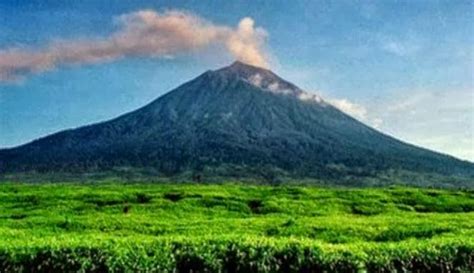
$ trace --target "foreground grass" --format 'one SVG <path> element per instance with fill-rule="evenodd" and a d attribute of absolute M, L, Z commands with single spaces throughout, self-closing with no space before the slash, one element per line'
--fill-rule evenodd
<path fill-rule="evenodd" d="M 201 185 L 103 184 L 99 185 L 59 184 L 36 185 L 7 183 L 0 185 L 0 272 L 32 271 L 41 272 L 91 271 L 138 272 L 207 272 L 355 272 L 359 271 L 382 272 L 399 271 L 460 272 L 473 270 L 474 243 L 474 192 L 408 188 L 360 189 L 226 185 Z"/>

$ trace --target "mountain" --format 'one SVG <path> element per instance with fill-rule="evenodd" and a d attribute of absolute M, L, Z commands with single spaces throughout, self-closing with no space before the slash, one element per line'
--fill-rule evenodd
<path fill-rule="evenodd" d="M 186 173 L 226 176 L 253 176 L 273 180 L 279 176 L 299 178 L 340 179 L 367 177 L 377 177 L 404 173 L 427 174 L 432 176 L 455 177 L 471 180 L 474 176 L 474 164 L 405 143 L 375 130 L 340 111 L 318 96 L 306 92 L 268 70 L 236 62 L 229 66 L 215 71 L 208 71 L 137 110 L 123 115 L 112 120 L 75 129 L 59 132 L 15 148 L 0 150 L 0 173 L 9 173 L 35 171 L 39 172 L 62 171 L 75 172 L 108 170 L 119 167 L 150 168 L 168 176 Z"/>

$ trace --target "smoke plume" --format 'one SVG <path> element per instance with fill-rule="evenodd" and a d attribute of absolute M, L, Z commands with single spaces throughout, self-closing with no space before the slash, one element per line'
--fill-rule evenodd
<path fill-rule="evenodd" d="M 37 49 L 33 48 L 17 47 L 0 50 L 0 81 L 14 81 L 24 78 L 30 74 L 41 73 L 62 66 L 82 65 L 108 62 L 128 57 L 167 57 L 187 53 L 195 53 L 212 45 L 222 45 L 236 59 L 254 65 L 262 67 L 268 67 L 264 47 L 267 34 L 262 28 L 255 28 L 253 19 L 247 17 L 242 19 L 236 28 L 211 23 L 200 17 L 183 11 L 170 11 L 159 13 L 152 10 L 142 10 L 136 12 L 125 14 L 118 17 L 118 30 L 105 38 L 87 39 L 63 40 L 51 42 L 45 47 Z"/>

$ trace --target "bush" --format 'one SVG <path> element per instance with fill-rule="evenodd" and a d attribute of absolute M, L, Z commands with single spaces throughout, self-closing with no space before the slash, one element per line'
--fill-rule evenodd
<path fill-rule="evenodd" d="M 472 245 L 464 245 L 456 243 L 415 245 L 408 244 L 347 247 L 341 248 L 327 248 L 303 241 L 263 240 L 232 240 L 228 239 L 214 240 L 186 241 L 178 240 L 174 242 L 158 240 L 151 243 L 136 244 L 107 244 L 100 246 L 65 246 L 57 248 L 41 247 L 33 247 L 21 249 L 15 247 L 0 249 L 0 272 L 230 272 L 296 272 L 463 272 L 467 272 L 474 269 L 473 265 L 474 249 Z"/>
<path fill-rule="evenodd" d="M 136 200 L 138 203 L 145 204 L 151 202 L 152 198 L 152 197 L 144 193 L 137 193 L 136 196 Z"/>

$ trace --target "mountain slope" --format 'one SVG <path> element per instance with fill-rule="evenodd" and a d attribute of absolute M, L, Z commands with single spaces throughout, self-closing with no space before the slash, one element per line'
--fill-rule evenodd
<path fill-rule="evenodd" d="M 190 170 L 200 172 L 207 169 L 224 169 L 224 176 L 229 165 L 245 171 L 260 169 L 278 170 L 297 177 L 334 178 L 345 176 L 373 176 L 389 170 L 400 170 L 453 176 L 474 177 L 474 164 L 410 145 L 378 132 L 343 113 L 315 95 L 309 94 L 267 70 L 236 62 L 230 66 L 214 71 L 209 71 L 171 91 L 142 108 L 109 121 L 72 130 L 60 132 L 19 147 L 0 151 L 0 172 L 37 171 L 58 171 L 104 170 L 119 166 L 152 167 L 167 175 L 175 174 Z"/>

